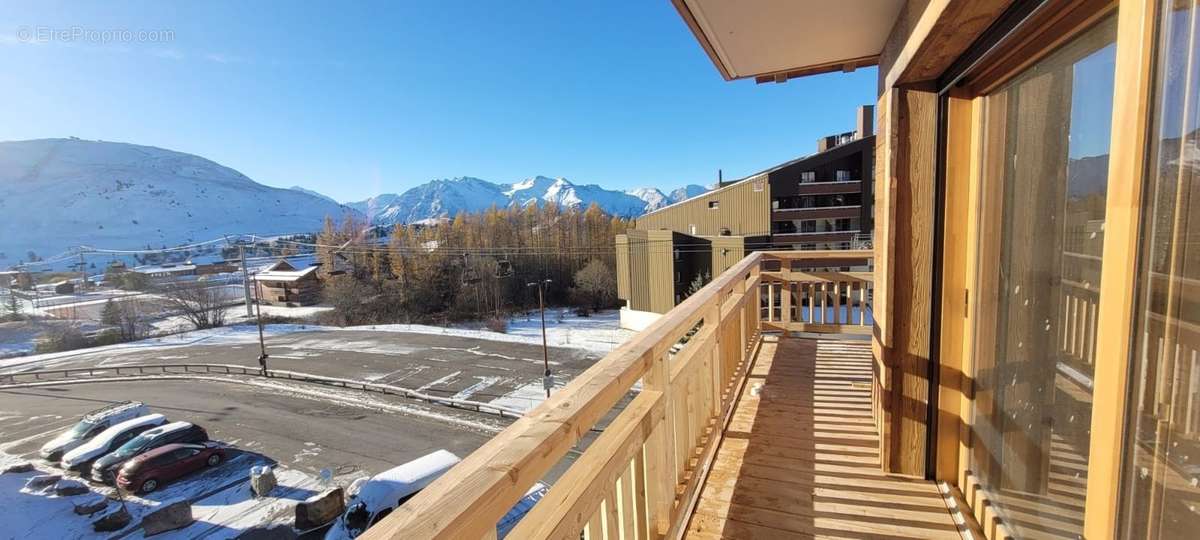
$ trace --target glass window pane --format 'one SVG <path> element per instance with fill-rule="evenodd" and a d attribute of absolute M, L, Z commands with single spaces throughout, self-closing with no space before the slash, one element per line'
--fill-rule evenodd
<path fill-rule="evenodd" d="M 1033 65 L 985 99 L 982 225 L 979 242 L 981 249 L 975 367 L 975 396 L 970 468 L 1011 533 L 1020 538 L 1081 538 L 1088 467 L 1095 331 L 1103 241 L 1115 52 L 1115 16 L 1109 17 Z"/>
<path fill-rule="evenodd" d="M 1157 539 L 1196 538 L 1200 530 L 1200 291 L 1200 212 L 1193 219 L 1192 209 L 1200 210 L 1198 129 L 1200 113 L 1200 55 L 1197 50 L 1200 24 L 1195 3 L 1163 0 L 1156 63 L 1155 99 L 1143 204 L 1133 346 L 1129 388 L 1122 482 L 1121 537 Z"/>

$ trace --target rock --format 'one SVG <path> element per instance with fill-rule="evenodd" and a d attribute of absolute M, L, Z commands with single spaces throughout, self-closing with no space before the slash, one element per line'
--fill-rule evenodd
<path fill-rule="evenodd" d="M 108 532 L 117 531 L 123 528 L 129 524 L 131 520 L 131 516 L 123 506 L 115 511 L 106 514 L 93 522 L 93 529 L 97 532 Z"/>
<path fill-rule="evenodd" d="M 301 531 L 312 529 L 326 524 L 337 518 L 345 510 L 344 497 L 344 491 L 340 486 L 323 492 L 297 504 L 295 511 L 295 528 Z"/>
<path fill-rule="evenodd" d="M 272 468 L 268 466 L 252 467 L 250 481 L 252 490 L 256 497 L 262 497 L 268 495 L 277 485 L 277 481 Z"/>
<path fill-rule="evenodd" d="M 56 484 L 62 478 L 61 475 L 53 474 L 43 474 L 30 477 L 25 484 L 25 489 L 32 491 L 41 491 Z"/>
<path fill-rule="evenodd" d="M 31 472 L 35 469 L 31 463 L 22 461 L 23 462 L 17 462 L 9 465 L 0 470 L 0 474 L 19 473 Z"/>
<path fill-rule="evenodd" d="M 157 510 L 146 515 L 142 519 L 142 526 L 145 537 L 185 527 L 194 522 L 191 505 L 187 500 L 178 500 L 163 505 Z"/>
<path fill-rule="evenodd" d="M 80 515 L 92 515 L 105 509 L 108 505 L 108 500 L 102 496 L 98 495 L 93 497 L 89 497 L 74 504 L 74 513 Z"/>
<path fill-rule="evenodd" d="M 89 488 L 80 481 L 68 479 L 62 479 L 55 484 L 54 493 L 60 497 L 66 497 L 80 495 L 90 492 Z"/>

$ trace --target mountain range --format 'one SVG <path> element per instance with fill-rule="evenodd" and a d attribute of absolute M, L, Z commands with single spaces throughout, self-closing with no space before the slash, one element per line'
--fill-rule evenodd
<path fill-rule="evenodd" d="M 535 176 L 512 184 L 501 184 L 471 177 L 434 180 L 410 189 L 400 194 L 390 193 L 346 204 L 366 216 L 375 225 L 389 225 L 425 222 L 434 219 L 451 217 L 460 212 L 479 212 L 494 206 L 501 208 L 534 204 L 554 203 L 563 207 L 584 208 L 596 204 L 608 214 L 624 217 L 634 217 L 707 191 L 703 186 L 689 185 L 666 194 L 656 188 L 641 188 L 624 192 L 606 189 L 594 184 L 575 184 L 564 178 Z"/>
<path fill-rule="evenodd" d="M 706 191 L 704 186 L 691 185 L 666 193 L 652 187 L 627 191 L 611 190 L 592 184 L 575 184 L 566 179 L 537 176 L 506 185 L 469 177 L 430 181 L 398 194 L 385 194 L 344 205 L 324 195 L 299 186 L 284 190 L 259 184 L 238 171 L 198 156 L 150 146 L 70 138 L 0 142 L 0 269 L 29 259 L 31 253 L 42 260 L 81 246 L 134 250 L 179 245 L 239 234 L 275 235 L 319 231 L 326 216 L 338 219 L 348 215 L 380 225 L 406 224 L 450 217 L 459 212 L 475 212 L 498 206 L 556 203 L 567 207 L 584 208 L 594 203 L 610 214 L 631 218 Z"/>

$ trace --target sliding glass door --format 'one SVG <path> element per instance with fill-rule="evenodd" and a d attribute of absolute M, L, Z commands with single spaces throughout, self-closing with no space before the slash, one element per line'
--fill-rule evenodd
<path fill-rule="evenodd" d="M 1022 538 L 1081 538 L 1083 528 L 1093 394 L 1096 330 L 1103 251 L 1110 133 L 1112 119 L 1116 26 L 1115 15 L 1099 21 L 983 97 L 979 244 L 974 359 L 974 402 L 968 466 L 1010 533 Z"/>
<path fill-rule="evenodd" d="M 1159 16 L 1159 41 L 1156 49 L 1154 89 L 1146 175 L 1144 182 L 1134 322 L 1126 411 L 1119 538 L 1179 539 L 1200 537 L 1200 15 L 1194 2 L 1162 1 Z"/>

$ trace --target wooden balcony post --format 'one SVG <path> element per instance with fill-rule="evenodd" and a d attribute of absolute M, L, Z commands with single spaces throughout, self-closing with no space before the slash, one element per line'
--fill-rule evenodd
<path fill-rule="evenodd" d="M 766 282 L 767 288 L 767 321 L 770 322 L 774 321 L 774 308 L 775 304 L 774 293 L 774 283 L 770 281 Z"/>
<path fill-rule="evenodd" d="M 722 336 L 725 330 L 725 322 L 721 318 L 721 302 L 719 297 L 710 308 L 705 317 L 706 325 L 711 321 L 714 332 L 714 345 L 707 356 L 709 365 L 707 371 L 710 378 L 709 385 L 712 398 L 704 424 L 706 425 L 708 419 L 719 415 L 722 409 L 722 402 L 721 395 L 725 385 L 722 366 L 724 365 L 722 355 Z"/>
<path fill-rule="evenodd" d="M 781 288 L 780 292 L 781 298 L 781 315 L 780 320 L 785 328 L 788 323 L 792 322 L 791 314 L 791 297 L 792 283 L 785 279 L 781 283 Z"/>
<path fill-rule="evenodd" d="M 645 376 L 644 385 L 645 389 L 661 392 L 663 397 L 662 417 L 653 430 L 645 446 L 647 473 L 647 506 L 649 526 L 654 536 L 663 536 L 669 530 L 674 501 L 674 492 L 676 484 L 676 452 L 674 448 L 675 434 L 674 402 L 671 392 L 670 374 L 667 349 L 660 346 L 653 349 L 650 369 Z"/>

